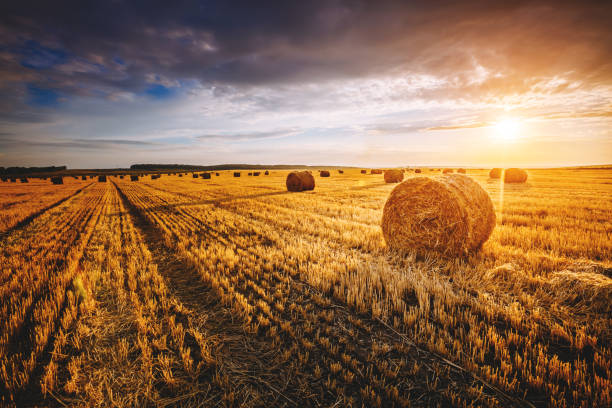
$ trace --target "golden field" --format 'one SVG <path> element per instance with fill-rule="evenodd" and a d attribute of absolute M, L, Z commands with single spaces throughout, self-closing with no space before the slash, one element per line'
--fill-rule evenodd
<path fill-rule="evenodd" d="M 208 180 L 186 176 L 141 177 L 138 183 L 112 176 L 107 183 L 65 177 L 63 186 L 33 179 L 27 184 L 0 182 L 0 405 L 19 406 L 527 406 L 590 407 L 612 405 L 612 169 L 529 170 L 528 183 L 512 185 L 488 178 L 488 170 L 467 170 L 489 192 L 496 209 L 497 225 L 482 250 L 466 259 L 415 258 L 414 254 L 392 252 L 385 247 L 380 226 L 383 206 L 395 184 L 385 184 L 382 175 L 361 175 L 359 169 L 346 169 L 343 175 L 334 170 L 329 178 L 316 177 L 315 191 L 292 193 L 285 191 L 286 170 L 253 177 L 224 171 Z M 440 174 L 425 169 L 421 177 Z"/>

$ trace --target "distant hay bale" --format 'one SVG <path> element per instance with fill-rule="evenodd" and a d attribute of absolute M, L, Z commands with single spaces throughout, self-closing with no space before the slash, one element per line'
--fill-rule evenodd
<path fill-rule="evenodd" d="M 87 180 L 87 177 L 85 176 L 81 176 L 81 180 Z"/>
<path fill-rule="evenodd" d="M 386 183 L 398 183 L 402 181 L 404 177 L 404 173 L 400 170 L 392 169 L 390 170 L 386 170 L 384 173 L 384 179 Z"/>
<path fill-rule="evenodd" d="M 120 175 L 119 177 L 120 179 L 124 179 L 124 175 Z"/>
<path fill-rule="evenodd" d="M 131 175 L 130 178 L 131 181 L 138 181 L 139 179 L 140 178 L 136 175 Z"/>
<path fill-rule="evenodd" d="M 421 173 L 421 169 L 415 169 L 414 172 L 417 173 Z"/>
<path fill-rule="evenodd" d="M 10 178 L 10 182 L 12 183 L 16 183 L 16 178 Z"/>
<path fill-rule="evenodd" d="M 526 182 L 527 178 L 528 178 L 527 173 L 525 170 L 517 168 L 510 168 L 505 170 L 504 175 L 504 183 L 522 183 Z"/>
<path fill-rule="evenodd" d="M 253 176 L 259 176 L 260 174 L 260 172 L 253 172 Z"/>
<path fill-rule="evenodd" d="M 443 174 L 450 174 L 454 172 L 454 170 L 449 168 L 444 168 L 442 171 Z"/>
<path fill-rule="evenodd" d="M 201 175 L 203 179 L 211 179 L 211 173 L 202 173 L 202 175 Z"/>
<path fill-rule="evenodd" d="M 107 180 L 107 179 L 106 175 L 99 175 L 98 178 L 98 182 L 106 182 Z"/>
<path fill-rule="evenodd" d="M 320 176 L 323 177 L 330 177 L 330 172 L 326 170 L 323 170 L 320 172 Z"/>
<path fill-rule="evenodd" d="M 240 177 L 241 175 L 241 173 L 239 172 L 234 172 L 234 177 Z"/>
<path fill-rule="evenodd" d="M 264 173 L 264 175 L 269 175 L 269 171 L 267 169 Z"/>
<path fill-rule="evenodd" d="M 63 177 L 61 176 L 54 176 L 50 178 L 52 179 L 51 180 L 52 184 L 56 185 L 63 184 Z M 85 176 L 83 176 L 83 179 L 85 179 Z"/>
<path fill-rule="evenodd" d="M 464 174 L 466 174 L 466 170 L 463 168 L 459 168 L 457 171 L 457 173 Z"/>
<path fill-rule="evenodd" d="M 489 173 L 489 177 L 492 178 L 497 179 L 501 178 L 502 173 L 502 169 L 500 168 L 493 168 Z"/>
<path fill-rule="evenodd" d="M 178 177 L 183 177 L 183 176 L 182 172 L 181 174 L 178 174 Z"/>
<path fill-rule="evenodd" d="M 215 173 L 216 176 L 220 176 L 220 173 L 218 172 Z"/>
<path fill-rule="evenodd" d="M 248 176 L 252 176 L 252 172 L 248 172 Z"/>
<path fill-rule="evenodd" d="M 199 175 L 195 173 L 193 173 L 192 176 L 194 178 L 199 178 Z"/>
<path fill-rule="evenodd" d="M 388 198 L 383 211 L 382 226 L 383 235 L 388 247 L 402 251 L 413 250 L 419 255 L 438 254 L 445 256 L 462 256 L 479 249 L 489 237 L 495 225 L 495 211 L 489 195 L 477 182 L 465 175 L 453 174 L 447 176 L 410 178 L 394 188 Z"/>
<path fill-rule="evenodd" d="M 309 190 L 313 190 L 315 186 L 315 181 L 313 175 L 308 171 L 296 171 L 288 174 L 286 181 L 286 184 L 288 191 L 297 192 Z"/>
<path fill-rule="evenodd" d="M 378 175 L 383 173 L 384 172 L 380 169 L 371 169 L 371 170 L 370 174 L 374 175 Z"/>
<path fill-rule="evenodd" d="M 339 175 L 340 174 L 344 174 L 344 170 L 338 170 Z"/>
<path fill-rule="evenodd" d="M 361 170 L 361 174 L 367 174 L 367 171 L 365 170 Z"/>
<path fill-rule="evenodd" d="M 21 179 L 20 177 L 20 182 L 23 183 L 28 183 L 29 181 L 27 178 L 23 177 Z"/>

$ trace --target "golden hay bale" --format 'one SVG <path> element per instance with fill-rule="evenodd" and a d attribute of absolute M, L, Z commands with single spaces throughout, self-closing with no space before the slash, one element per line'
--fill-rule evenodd
<path fill-rule="evenodd" d="M 241 173 L 239 172 L 234 172 L 234 177 L 240 177 L 241 175 Z"/>
<path fill-rule="evenodd" d="M 98 182 L 106 182 L 107 180 L 106 175 L 99 175 L 98 178 Z"/>
<path fill-rule="evenodd" d="M 489 175 L 490 178 L 501 178 L 502 173 L 502 169 L 500 168 L 492 168 L 494 169 L 490 170 Z"/>
<path fill-rule="evenodd" d="M 63 184 L 63 177 L 61 176 L 54 176 L 50 178 L 52 179 L 51 180 L 52 184 L 56 185 Z M 85 179 L 85 176 L 83 176 L 83 179 Z"/>
<path fill-rule="evenodd" d="M 296 171 L 288 174 L 286 181 L 286 184 L 288 191 L 296 192 L 309 190 L 313 190 L 315 186 L 315 181 L 313 175 L 308 171 Z"/>
<path fill-rule="evenodd" d="M 248 176 L 252 176 L 252 172 L 250 172 L 249 171 Z"/>
<path fill-rule="evenodd" d="M 253 176 L 259 176 L 260 174 L 260 172 L 253 172 Z"/>
<path fill-rule="evenodd" d="M 442 171 L 443 174 L 450 174 L 454 172 L 454 170 L 449 168 L 444 168 Z"/>
<path fill-rule="evenodd" d="M 220 176 L 220 173 L 218 172 L 215 173 L 216 176 Z"/>
<path fill-rule="evenodd" d="M 525 170 L 516 168 L 509 168 L 505 170 L 504 175 L 504 182 L 507 183 L 522 183 L 526 182 L 528 176 Z"/>
<path fill-rule="evenodd" d="M 192 175 L 193 178 L 197 178 L 200 176 L 198 174 L 194 173 Z"/>
<path fill-rule="evenodd" d="M 422 172 L 421 169 L 415 169 L 414 172 L 417 173 L 421 173 Z"/>
<path fill-rule="evenodd" d="M 320 170 L 320 176 L 323 177 L 330 177 L 330 172 L 326 170 L 322 170 L 321 172 Z"/>
<path fill-rule="evenodd" d="M 182 172 L 181 174 L 178 174 L 178 177 L 183 177 L 183 176 Z"/>
<path fill-rule="evenodd" d="M 370 174 L 375 175 L 381 174 L 384 172 L 380 169 L 371 169 L 371 170 Z"/>
<path fill-rule="evenodd" d="M 368 172 L 365 170 L 361 170 L 361 174 L 365 174 Z"/>
<path fill-rule="evenodd" d="M 419 255 L 435 253 L 445 256 L 460 256 L 479 249 L 489 237 L 495 225 L 495 211 L 489 195 L 477 182 L 465 175 L 453 174 L 447 176 L 410 178 L 394 188 L 386 202 L 383 212 L 382 229 L 385 240 L 390 248 L 401 250 L 413 250 Z"/>
<path fill-rule="evenodd" d="M 457 171 L 457 173 L 464 174 L 466 174 L 466 170 L 463 168 L 459 168 Z"/>
<path fill-rule="evenodd" d="M 202 173 L 201 175 L 203 179 L 211 179 L 211 173 Z"/>
<path fill-rule="evenodd" d="M 269 171 L 266 170 L 264 173 L 264 175 L 269 175 Z"/>
<path fill-rule="evenodd" d="M 391 170 L 386 170 L 384 173 L 384 179 L 386 183 L 398 183 L 402 181 L 404 177 L 404 173 L 400 170 L 393 169 Z"/>
<path fill-rule="evenodd" d="M 339 175 L 340 174 L 344 174 L 344 170 L 338 170 Z"/>

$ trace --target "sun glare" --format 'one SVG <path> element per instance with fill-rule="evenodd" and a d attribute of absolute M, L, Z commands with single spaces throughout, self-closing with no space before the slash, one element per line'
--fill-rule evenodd
<path fill-rule="evenodd" d="M 520 137 L 521 123 L 518 119 L 514 118 L 506 118 L 498 121 L 494 124 L 493 129 L 494 131 L 493 136 L 499 140 L 510 141 L 515 140 Z"/>

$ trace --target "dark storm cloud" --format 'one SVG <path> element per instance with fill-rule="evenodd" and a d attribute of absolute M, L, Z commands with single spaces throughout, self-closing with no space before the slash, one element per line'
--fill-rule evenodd
<path fill-rule="evenodd" d="M 581 87 L 609 84 L 612 73 L 612 7 L 609 2 L 492 2 L 318 1 L 295 2 L 285 1 L 116 1 L 97 2 L 69 1 L 13 1 L 0 5 L 0 71 L 3 82 L 24 81 L 41 90 L 92 96 L 110 94 L 117 90 L 143 92 L 151 86 L 153 76 L 162 76 L 171 84 L 183 79 L 195 79 L 205 84 L 222 83 L 246 86 L 275 83 L 313 81 L 390 73 L 397 74 L 425 73 L 446 79 L 450 89 L 458 90 L 465 98 L 489 92 L 517 93 L 527 91 L 539 78 L 561 74 L 582 80 Z M 492 75 L 477 83 L 472 82 L 475 64 L 485 67 Z"/>

